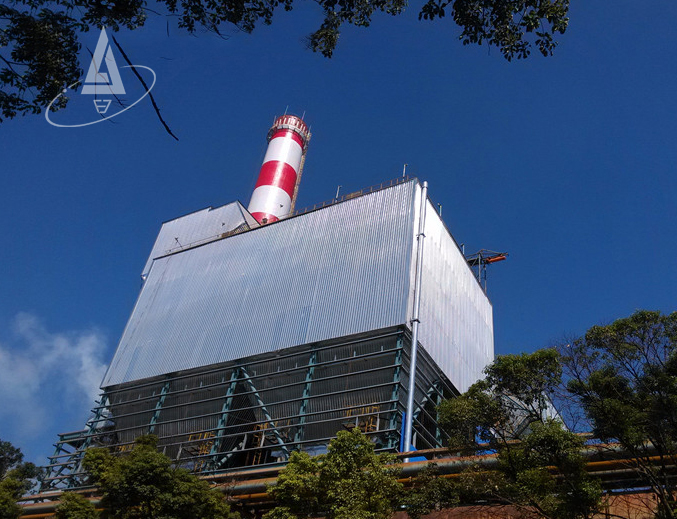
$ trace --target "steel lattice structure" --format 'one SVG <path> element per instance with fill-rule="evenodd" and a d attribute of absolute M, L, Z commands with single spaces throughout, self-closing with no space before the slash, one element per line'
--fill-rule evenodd
<path fill-rule="evenodd" d="M 362 336 L 357 336 L 305 346 L 283 354 L 259 356 L 107 388 L 85 430 L 79 433 L 62 435 L 50 465 L 50 474 L 44 483 L 49 487 L 79 486 L 85 483 L 79 467 L 82 455 L 88 447 L 106 446 L 120 453 L 130 449 L 138 435 L 154 434 L 159 437 L 159 447 L 180 466 L 205 474 L 227 471 L 245 466 L 273 466 L 285 462 L 292 451 L 302 450 L 315 454 L 324 453 L 327 444 L 337 431 L 357 427 L 372 438 L 378 450 L 398 452 L 409 376 L 410 334 L 406 328 L 393 328 Z M 414 419 L 417 442 L 420 448 L 439 448 L 444 441 L 437 425 L 436 406 L 440 400 L 454 394 L 453 386 L 426 354 L 419 358 L 416 381 L 416 409 Z"/>

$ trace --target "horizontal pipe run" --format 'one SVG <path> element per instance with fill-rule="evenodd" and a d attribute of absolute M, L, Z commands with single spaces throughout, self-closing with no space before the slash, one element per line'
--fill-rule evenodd
<path fill-rule="evenodd" d="M 600 444 L 585 448 L 581 453 L 585 458 L 591 460 L 585 465 L 595 470 L 599 467 L 608 467 L 615 463 L 620 464 L 626 464 L 629 462 L 624 457 L 624 450 L 617 444 Z M 208 476 L 209 480 L 216 481 L 223 478 L 228 479 L 242 477 L 249 477 L 267 471 L 272 471 L 279 472 L 281 468 L 267 468 L 265 469 L 255 469 L 236 472 L 230 472 Z M 431 462 L 438 463 L 434 458 L 438 455 L 444 455 L 449 456 L 449 448 L 438 448 L 417 451 L 405 452 L 396 454 L 397 458 L 406 458 L 416 456 L 428 456 L 434 459 Z M 495 453 L 479 457 L 461 457 L 447 458 L 453 461 L 459 460 L 463 463 L 467 463 L 467 459 L 478 459 L 496 457 Z M 592 461 L 595 457 L 600 455 L 605 456 L 614 456 L 611 460 Z M 406 465 L 416 467 L 416 464 L 431 463 L 427 460 L 425 461 L 413 462 Z M 652 456 L 646 461 L 653 462 L 660 460 L 660 456 Z M 294 443 L 316 443 L 323 440 L 309 440 Z M 372 435 L 382 432 L 388 432 L 391 430 L 385 430 L 367 434 Z M 488 444 L 480 444 L 480 448 L 488 447 Z M 328 441 L 331 438 L 324 438 Z M 518 444 L 519 440 L 513 443 Z"/>
<path fill-rule="evenodd" d="M 334 436 L 327 437 L 308 440 L 293 441 L 286 445 L 312 444 L 323 443 L 328 443 Z M 205 454 L 203 455 L 193 456 L 173 461 L 181 461 L 186 463 L 204 458 L 210 458 L 214 456 L 213 454 Z M 271 445 L 263 447 L 255 447 L 239 450 L 236 452 L 247 452 L 265 449 L 280 449 L 279 445 Z M 372 436 L 400 431 L 397 429 L 382 429 L 377 431 L 365 433 L 368 436 Z M 65 475 L 56 477 L 46 478 L 43 481 L 55 481 L 67 479 L 76 474 L 70 473 Z M 49 466 L 51 467 L 68 466 L 70 462 L 55 464 Z M 311 424 L 335 421 L 338 419 L 329 419 L 323 421 L 311 422 Z M 181 442 L 165 445 L 172 446 L 181 445 Z M 387 452 L 387 448 L 377 449 L 377 451 Z M 220 471 L 228 476 L 232 473 Z M 209 470 L 202 473 L 210 472 Z"/>
<path fill-rule="evenodd" d="M 250 477 L 259 475 L 278 474 L 284 468 L 266 468 L 255 471 L 243 471 L 227 474 L 214 475 L 202 478 L 212 483 L 223 492 L 244 502 L 258 501 L 266 498 L 268 487 L 277 481 L 277 477 L 266 477 L 254 480 L 232 481 L 239 477 Z M 633 461 L 628 459 L 624 450 L 618 444 L 599 444 L 584 448 L 580 453 L 588 460 L 587 467 L 590 474 L 604 476 L 623 476 L 630 475 L 637 470 L 627 465 Z M 442 477 L 455 477 L 468 467 L 476 465 L 488 470 L 494 469 L 499 462 L 496 454 L 489 455 L 438 459 L 435 463 Z M 23 505 L 25 512 L 21 519 L 40 519 L 52 513 L 60 501 L 52 501 Z M 404 483 L 413 480 L 431 461 L 409 462 L 401 466 L 400 481 Z M 444 452 L 446 449 L 432 449 L 426 451 L 403 453 L 399 456 L 422 455 L 434 455 Z M 58 499 L 61 493 L 51 492 L 26 497 L 34 499 Z M 650 456 L 646 462 L 661 462 L 662 456 Z M 594 460 L 601 455 L 612 455 L 615 459 L 607 460 Z M 97 497 L 89 499 L 95 506 L 101 503 Z M 669 469 L 675 470 L 675 466 L 670 464 Z M 641 481 L 641 474 L 637 480 Z"/>
<path fill-rule="evenodd" d="M 405 480 L 415 478 L 425 467 L 434 462 L 441 475 L 457 475 L 470 466 L 477 465 L 484 469 L 489 470 L 495 469 L 498 465 L 499 460 L 497 454 L 488 454 L 488 455 L 441 459 L 432 462 L 428 460 L 405 463 L 401 466 L 400 479 Z M 268 486 L 274 478 L 267 478 L 263 479 L 247 481 L 240 483 L 236 482 L 228 485 L 219 485 L 219 487 L 231 494 L 237 493 L 242 494 L 250 494 L 260 492 Z M 588 462 L 588 466 L 593 470 L 589 472 L 595 473 L 597 468 L 604 468 L 617 465 L 627 470 L 627 459 L 623 459 L 624 453 L 622 449 L 611 447 L 611 452 L 622 457 L 615 460 L 607 460 L 595 462 Z M 586 448 L 580 453 L 587 459 L 593 458 L 603 452 L 609 452 L 605 448 Z M 408 457 L 421 454 L 417 451 L 402 453 L 399 456 Z M 658 461 L 660 457 L 656 456 L 649 460 Z"/>

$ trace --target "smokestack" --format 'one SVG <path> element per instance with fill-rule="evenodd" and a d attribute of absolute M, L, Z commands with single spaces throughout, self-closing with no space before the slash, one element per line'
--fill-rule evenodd
<path fill-rule="evenodd" d="M 310 133 L 306 124 L 301 118 L 291 115 L 284 115 L 276 119 L 268 134 L 268 146 L 255 188 L 248 207 L 249 212 L 261 224 L 272 223 L 290 214 L 293 210 L 300 180 L 308 142 L 310 138 Z"/>

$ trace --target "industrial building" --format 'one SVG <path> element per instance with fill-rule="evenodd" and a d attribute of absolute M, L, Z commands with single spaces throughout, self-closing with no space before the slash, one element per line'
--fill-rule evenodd
<path fill-rule="evenodd" d="M 92 446 L 106 446 L 120 453 L 131 448 L 138 435 L 157 434 L 160 448 L 179 465 L 207 475 L 252 466 L 280 465 L 296 450 L 322 454 L 337 431 L 359 427 L 383 452 L 442 447 L 445 438 L 437 426 L 436 407 L 440 400 L 467 390 L 493 358 L 492 306 L 465 257 L 427 196 L 425 183 L 405 177 L 301 211 L 293 210 L 310 133 L 299 117 L 285 116 L 277 118 L 268 136 L 269 146 L 248 210 L 238 202 L 198 211 L 163 224 L 142 273 L 143 285 L 101 387 L 102 395 L 85 430 L 61 435 L 42 490 L 83 485 L 80 463 L 83 451 Z"/>

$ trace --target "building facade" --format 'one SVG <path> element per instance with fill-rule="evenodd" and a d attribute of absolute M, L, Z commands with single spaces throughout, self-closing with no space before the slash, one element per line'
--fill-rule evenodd
<path fill-rule="evenodd" d="M 84 431 L 61 435 L 46 484 L 49 489 L 82 484 L 78 460 L 89 446 L 106 446 L 120 452 L 130 449 L 136 437 L 150 433 L 158 435 L 160 448 L 179 465 L 204 474 L 283 463 L 295 449 L 320 454 L 337 431 L 357 427 L 370 436 L 379 450 L 400 451 L 409 385 L 413 310 L 416 293 L 420 298 L 412 444 L 418 449 L 438 447 L 445 443 L 434 411 L 440 400 L 467 390 L 493 358 L 492 306 L 455 241 L 416 179 L 401 179 L 384 186 L 345 196 L 337 202 L 261 226 L 238 202 L 184 216 L 163 224 L 142 275 L 144 284 L 102 384 L 102 397 Z M 416 283 L 416 257 L 422 253 L 420 285 Z"/>

